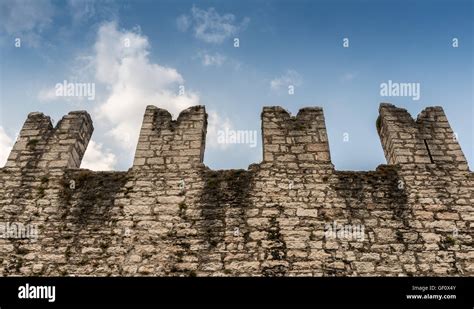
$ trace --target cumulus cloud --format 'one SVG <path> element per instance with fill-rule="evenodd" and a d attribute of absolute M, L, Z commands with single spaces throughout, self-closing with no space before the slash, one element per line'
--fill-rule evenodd
<path fill-rule="evenodd" d="M 184 32 L 191 28 L 196 38 L 208 43 L 221 43 L 226 39 L 244 30 L 247 26 L 250 20 L 250 19 L 246 17 L 240 22 L 238 22 L 236 16 L 229 13 L 221 15 L 215 9 L 211 7 L 206 10 L 193 6 L 190 15 L 182 15 L 177 18 L 177 25 L 179 30 Z"/>
<path fill-rule="evenodd" d="M 289 69 L 285 74 L 284 74 L 271 80 L 270 85 L 271 89 L 275 90 L 279 90 L 282 88 L 286 88 L 290 85 L 295 86 L 300 86 L 302 83 L 302 78 L 300 74 L 294 70 Z"/>
<path fill-rule="evenodd" d="M 222 150 L 228 148 L 229 144 L 222 143 L 218 143 L 218 135 L 219 131 L 225 131 L 226 129 L 233 130 L 233 125 L 229 118 L 220 116 L 216 111 L 208 111 L 208 126 L 207 131 L 206 146 L 212 149 L 220 149 Z"/>
<path fill-rule="evenodd" d="M 128 165 L 137 143 L 145 109 L 147 105 L 154 105 L 167 110 L 175 117 L 183 110 L 190 106 L 199 105 L 199 97 L 197 93 L 187 89 L 184 94 L 180 94 L 180 86 L 184 85 L 185 81 L 181 74 L 174 68 L 169 67 L 153 62 L 150 58 L 150 45 L 147 37 L 137 28 L 131 30 L 119 29 L 115 22 L 106 22 L 99 27 L 91 55 L 81 55 L 75 59 L 78 69 L 74 71 L 72 80 L 94 81 L 100 90 L 93 113 L 93 117 L 101 130 L 106 130 L 105 136 L 111 137 L 106 140 L 101 140 L 102 144 L 96 141 L 91 141 L 83 159 L 82 167 L 97 170 L 110 170 L 117 166 Z M 217 143 L 217 131 L 231 126 L 229 119 L 223 119 L 214 111 L 209 111 L 209 122 L 208 139 L 211 148 L 223 148 L 227 146 Z M 202 60 L 204 65 L 220 65 L 226 58 L 218 53 L 206 56 L 203 54 Z M 41 100 L 48 101 L 57 99 L 52 88 L 46 88 L 37 95 Z M 123 149 L 131 155 L 114 155 L 110 149 L 117 150 Z"/>
<path fill-rule="evenodd" d="M 198 105 L 199 99 L 198 94 L 188 91 L 183 95 L 178 95 L 179 85 L 184 84 L 184 79 L 174 68 L 166 67 L 150 61 L 149 56 L 150 47 L 147 37 L 143 36 L 137 29 L 131 31 L 119 30 L 116 24 L 111 22 L 105 24 L 100 27 L 95 45 L 95 55 L 96 81 L 105 84 L 110 91 L 103 102 L 96 111 L 98 119 L 104 119 L 113 126 L 109 134 L 125 148 L 134 149 L 136 145 L 144 111 L 147 105 L 154 105 L 166 109 L 175 116 L 181 111 L 189 106 Z"/>
<path fill-rule="evenodd" d="M 143 35 L 138 27 L 131 30 L 118 29 L 116 22 L 106 22 L 99 27 L 92 54 L 78 56 L 75 60 L 74 71 L 71 80 L 94 81 L 101 92 L 96 99 L 97 104 L 93 112 L 93 118 L 100 123 L 100 128 L 107 130 L 105 136 L 111 137 L 102 143 L 91 141 L 84 157 L 82 167 L 97 170 L 112 170 L 116 165 L 129 164 L 121 160 L 129 160 L 136 147 L 146 105 L 154 105 L 167 110 L 175 117 L 183 110 L 194 105 L 199 105 L 199 94 L 187 89 L 184 94 L 180 94 L 180 86 L 185 84 L 185 80 L 177 70 L 154 62 L 150 60 L 150 45 L 147 37 Z M 203 62 L 207 65 L 219 65 L 224 61 L 224 57 L 218 54 L 210 55 L 206 58 L 203 53 Z M 43 101 L 57 100 L 54 89 L 50 87 L 39 92 L 38 97 Z M 112 149 L 123 149 L 130 152 L 130 157 L 118 156 L 114 155 L 111 150 L 105 148 L 104 144 Z M 217 113 L 211 112 L 211 123 L 216 123 L 220 121 Z M 210 128 L 210 136 L 218 130 Z"/>
<path fill-rule="evenodd" d="M 7 160 L 11 150 L 13 146 L 13 139 L 9 136 L 8 135 L 3 128 L 3 127 L 0 126 L 0 166 L 4 166 Z"/>
<path fill-rule="evenodd" d="M 117 162 L 116 156 L 108 149 L 104 149 L 103 144 L 95 142 L 94 140 L 91 140 L 85 153 L 81 164 L 81 168 L 84 168 L 96 171 L 104 171 L 113 170 Z"/>
<path fill-rule="evenodd" d="M 50 0 L 2 0 L 0 3 L 0 28 L 2 32 L 8 35 L 19 37 L 24 43 L 30 46 L 38 46 L 40 42 L 40 33 L 51 24 L 54 13 L 54 8 Z"/>
<path fill-rule="evenodd" d="M 226 57 L 225 56 L 220 54 L 221 53 L 216 53 L 212 54 L 207 52 L 200 52 L 199 51 L 198 56 L 201 60 L 202 64 L 205 66 L 220 66 L 226 61 Z"/>

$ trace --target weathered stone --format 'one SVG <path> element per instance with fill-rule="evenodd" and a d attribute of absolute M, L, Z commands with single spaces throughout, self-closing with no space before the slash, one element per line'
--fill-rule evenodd
<path fill-rule="evenodd" d="M 265 107 L 262 116 L 264 161 L 245 170 L 211 170 L 202 164 L 207 118 L 204 107 L 188 108 L 174 121 L 168 112 L 154 107 L 147 107 L 132 170 L 124 172 L 94 172 L 77 168 L 90 138 L 92 124 L 84 112 L 70 113 L 54 130 L 48 117 L 38 113 L 30 114 L 5 167 L 0 169 L 0 224 L 11 223 L 37 226 L 36 234 L 0 237 L 0 250 L 3 254 L 0 275 L 59 276 L 67 274 L 101 276 L 325 276 L 329 275 L 394 276 L 474 275 L 471 225 L 474 220 L 474 179 L 440 107 L 426 108 L 415 121 L 405 110 L 383 103 L 377 127 L 389 165 L 381 165 L 373 172 L 336 171 L 331 162 L 323 113 L 321 108 L 304 108 L 294 117 L 280 107 Z"/>

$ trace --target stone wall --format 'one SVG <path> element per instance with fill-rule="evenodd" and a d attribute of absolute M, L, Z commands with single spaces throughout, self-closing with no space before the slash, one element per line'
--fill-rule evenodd
<path fill-rule="evenodd" d="M 207 115 L 203 106 L 195 106 L 187 109 L 181 113 L 176 121 L 173 121 L 171 115 L 168 111 L 152 106 L 147 106 L 140 134 L 133 167 L 137 169 L 189 169 L 203 162 L 204 154 L 206 129 L 207 125 Z"/>
<path fill-rule="evenodd" d="M 287 111 L 280 107 L 264 107 L 262 114 L 263 150 L 263 157 L 264 161 L 273 161 L 277 164 L 290 165 L 296 162 L 330 162 L 329 148 L 324 118 L 322 108 L 304 108 L 300 110 L 296 117 L 291 117 Z"/>
<path fill-rule="evenodd" d="M 322 108 L 303 108 L 295 118 L 279 107 L 264 107 L 262 118 L 264 159 L 261 163 L 252 165 L 246 170 L 210 170 L 203 163 L 207 116 L 203 106 L 188 108 L 174 122 L 167 111 L 149 106 L 146 111 L 133 166 L 128 172 L 96 172 L 77 168 L 92 133 L 90 117 L 84 112 L 71 112 L 53 129 L 48 117 L 38 113 L 29 115 L 5 167 L 0 170 L 0 224 L 14 223 L 38 227 L 37 238 L 0 238 L 0 272 L 3 276 L 26 275 L 53 276 L 415 276 L 473 276 L 474 258 L 472 224 L 474 220 L 474 179 L 441 107 L 429 107 L 422 112 L 416 121 L 404 110 L 382 103 L 377 126 L 389 165 L 381 165 L 374 171 L 362 172 L 336 171 L 331 162 Z"/>

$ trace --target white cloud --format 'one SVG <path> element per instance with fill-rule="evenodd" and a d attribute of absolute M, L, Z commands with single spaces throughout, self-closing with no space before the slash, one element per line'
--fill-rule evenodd
<path fill-rule="evenodd" d="M 101 130 L 107 130 L 105 134 L 112 138 L 98 142 L 91 141 L 84 157 L 82 167 L 97 170 L 109 170 L 117 166 L 129 165 L 136 147 L 146 105 L 154 105 L 167 110 L 175 117 L 183 110 L 190 106 L 199 105 L 199 97 L 197 93 L 187 89 L 185 95 L 179 95 L 179 86 L 184 84 L 184 79 L 177 70 L 151 61 L 149 56 L 150 52 L 150 46 L 147 37 L 141 34 L 140 29 L 126 30 L 118 29 L 116 23 L 108 22 L 99 27 L 92 57 L 83 56 L 75 59 L 76 64 L 82 63 L 83 72 L 76 72 L 80 81 L 94 81 L 101 90 L 100 97 L 96 97 L 97 106 L 93 111 L 93 117 L 100 125 Z M 230 121 L 226 119 L 221 119 L 216 112 L 210 112 L 208 138 L 210 147 L 226 148 L 226 145 L 217 143 L 217 131 L 226 127 L 230 127 Z M 223 61 L 222 56 L 215 54 L 204 62 L 210 65 L 217 65 Z M 45 100 L 55 99 L 54 91 L 46 89 L 37 95 Z M 115 149 L 127 150 L 126 155 L 115 156 L 106 146 Z"/>
<path fill-rule="evenodd" d="M 182 15 L 177 18 L 177 26 L 180 31 L 185 31 L 192 26 L 193 31 L 196 38 L 208 43 L 221 43 L 226 39 L 244 30 L 247 26 L 250 20 L 250 19 L 246 17 L 239 23 L 234 15 L 229 13 L 221 15 L 213 8 L 211 7 L 205 10 L 193 6 L 191 10 L 191 15 Z"/>
<path fill-rule="evenodd" d="M 220 66 L 226 61 L 226 57 L 225 56 L 220 54 L 220 53 L 211 54 L 207 52 L 200 52 L 198 55 L 201 60 L 202 64 L 205 66 Z"/>
<path fill-rule="evenodd" d="M 0 167 L 4 166 L 7 160 L 11 150 L 13 146 L 13 139 L 7 135 L 7 134 L 4 129 L 0 125 Z"/>
<path fill-rule="evenodd" d="M 85 153 L 81 164 L 81 168 L 89 169 L 96 171 L 102 171 L 113 170 L 117 161 L 116 156 L 108 149 L 104 149 L 102 143 L 96 143 L 95 141 L 91 140 Z"/>
<path fill-rule="evenodd" d="M 215 111 L 208 111 L 208 126 L 207 131 L 206 144 L 209 148 L 218 149 L 224 149 L 228 148 L 229 144 L 223 143 L 218 143 L 218 131 L 224 131 L 227 127 L 228 131 L 233 129 L 233 125 L 228 117 L 223 118 Z"/>
<path fill-rule="evenodd" d="M 148 39 L 137 31 L 130 31 L 118 30 L 116 23 L 106 23 L 100 27 L 95 45 L 95 57 L 96 79 L 107 86 L 110 91 L 103 102 L 96 111 L 98 119 L 107 120 L 112 126 L 109 134 L 125 148 L 135 149 L 144 112 L 147 105 L 154 105 L 166 109 L 175 116 L 187 107 L 200 104 L 198 94 L 188 91 L 183 95 L 178 95 L 179 85 L 184 83 L 183 77 L 174 69 L 151 62 L 149 58 L 149 44 Z"/>
<path fill-rule="evenodd" d="M 270 87 L 274 90 L 278 90 L 282 88 L 286 88 L 290 85 L 295 86 L 300 86 L 302 83 L 302 78 L 300 74 L 294 70 L 289 69 L 286 73 L 279 77 L 274 78 L 270 83 Z"/>
<path fill-rule="evenodd" d="M 51 24 L 54 13 L 54 9 L 50 0 L 2 0 L 0 3 L 0 30 L 8 35 L 19 37 L 22 41 L 22 43 L 32 46 L 38 46 L 40 42 L 40 34 L 45 28 Z"/>

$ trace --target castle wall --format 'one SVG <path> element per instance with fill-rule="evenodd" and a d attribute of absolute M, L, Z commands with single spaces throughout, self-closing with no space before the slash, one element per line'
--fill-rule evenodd
<path fill-rule="evenodd" d="M 133 165 L 134 168 L 143 169 L 180 169 L 184 170 L 195 166 L 203 162 L 207 121 L 207 115 L 203 106 L 197 106 L 191 107 L 180 113 L 177 120 L 173 122 L 171 114 L 167 111 L 153 106 L 147 106 L 144 117 Z"/>
<path fill-rule="evenodd" d="M 193 107 L 183 112 L 174 122 L 168 112 L 154 107 L 147 107 L 133 166 L 128 172 L 95 172 L 78 168 L 77 158 L 82 159 L 81 147 L 58 148 L 58 141 L 71 139 L 70 145 L 87 145 L 92 127 L 84 114 L 65 132 L 71 132 L 71 138 L 52 138 L 52 128 L 43 114 L 30 114 L 14 148 L 6 167 L 0 170 L 0 221 L 38 224 L 38 239 L 0 238 L 0 272 L 3 276 L 22 275 L 57 276 L 69 275 L 116 276 L 310 276 L 470 276 L 474 274 L 472 228 L 474 217 L 474 175 L 465 168 L 467 164 L 457 142 L 449 137 L 452 132 L 440 108 L 427 108 L 416 121 L 403 110 L 390 105 L 381 105 L 377 126 L 388 163 L 368 172 L 336 171 L 331 163 L 323 114 L 321 108 L 304 108 L 294 117 L 280 107 L 263 108 L 262 117 L 264 157 L 261 163 L 251 165 L 248 170 L 211 170 L 202 164 L 207 121 L 204 107 Z M 57 153 L 60 148 L 67 154 L 68 163 L 59 168 L 50 164 L 30 165 L 21 162 L 42 162 L 44 154 Z M 22 144 L 28 143 L 30 133 L 38 140 L 39 154 L 36 158 Z"/>
<path fill-rule="evenodd" d="M 456 136 L 451 128 L 442 107 L 429 107 L 423 110 L 415 121 L 405 109 L 398 108 L 390 104 L 381 104 L 380 109 L 380 115 L 377 123 L 377 127 L 382 143 L 387 160 L 389 164 L 408 164 L 412 163 L 433 164 L 440 166 L 445 165 L 455 169 L 468 170 L 467 162 L 461 150 Z"/>
<path fill-rule="evenodd" d="M 46 169 L 63 168 L 78 168 L 84 154 L 93 131 L 92 121 L 88 113 L 83 111 L 72 112 L 62 118 L 54 129 L 49 117 L 41 113 L 30 113 L 10 154 L 5 167 L 27 168 L 31 169 L 35 167 Z"/>
<path fill-rule="evenodd" d="M 295 117 L 291 117 L 287 111 L 280 107 L 264 107 L 261 117 L 262 119 L 263 144 L 263 160 L 277 162 L 280 164 L 292 165 L 296 162 L 330 162 L 330 157 L 328 140 L 326 130 L 324 117 L 322 109 L 317 107 L 301 109 Z"/>

